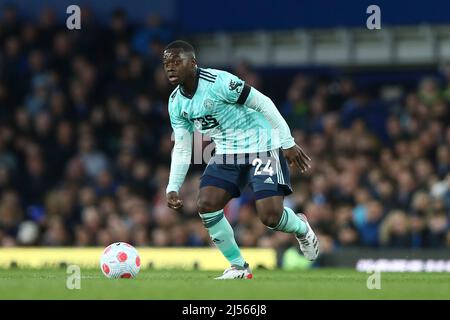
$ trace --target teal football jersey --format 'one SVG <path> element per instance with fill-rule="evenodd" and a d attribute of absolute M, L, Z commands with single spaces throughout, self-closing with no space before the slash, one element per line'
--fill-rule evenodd
<path fill-rule="evenodd" d="M 246 86 L 244 81 L 229 72 L 213 69 L 197 69 L 197 87 L 192 97 L 185 95 L 181 86 L 177 86 L 169 98 L 169 111 L 171 124 L 177 138 L 182 139 L 182 134 L 196 130 L 210 137 L 216 143 L 216 154 L 229 154 L 252 153 L 273 150 L 281 147 L 280 140 L 274 133 L 270 124 L 263 114 L 245 106 L 245 101 L 249 93 L 250 87 Z"/>

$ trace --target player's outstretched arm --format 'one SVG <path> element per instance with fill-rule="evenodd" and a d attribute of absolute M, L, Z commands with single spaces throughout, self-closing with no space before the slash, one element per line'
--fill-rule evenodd
<path fill-rule="evenodd" d="M 306 172 L 310 166 L 308 162 L 311 160 L 302 149 L 295 142 L 288 125 L 280 113 L 271 99 L 260 92 L 256 88 L 252 88 L 245 103 L 246 106 L 258 112 L 262 113 L 271 125 L 273 130 L 279 134 L 280 143 L 283 150 L 283 154 L 291 167 L 295 166 L 302 172 Z"/>
<path fill-rule="evenodd" d="M 174 129 L 175 142 L 172 154 L 172 158 L 168 185 L 166 191 L 167 203 L 170 208 L 177 210 L 181 209 L 183 205 L 182 201 L 179 198 L 178 193 L 184 181 L 190 165 L 192 150 L 192 143 L 193 137 L 192 133 L 185 130 Z"/>

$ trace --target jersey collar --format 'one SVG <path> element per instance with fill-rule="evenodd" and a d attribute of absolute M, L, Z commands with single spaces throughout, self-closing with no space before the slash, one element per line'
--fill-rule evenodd
<path fill-rule="evenodd" d="M 180 93 L 185 97 L 189 99 L 192 99 L 195 94 L 198 87 L 199 77 L 200 72 L 200 68 L 197 67 L 196 73 L 196 77 L 194 91 L 192 95 L 189 95 L 185 93 L 182 86 L 180 84 Z"/>

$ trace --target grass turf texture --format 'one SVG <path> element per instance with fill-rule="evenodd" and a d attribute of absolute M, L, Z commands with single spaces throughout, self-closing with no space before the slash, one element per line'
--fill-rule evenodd
<path fill-rule="evenodd" d="M 302 271 L 281 271 L 255 270 L 253 280 L 219 281 L 212 279 L 221 272 L 170 270 L 142 270 L 136 279 L 106 279 L 98 269 L 81 269 L 81 290 L 70 290 L 66 288 L 67 273 L 64 268 L 54 269 L 14 269 L 0 269 L 0 299 L 234 299 L 395 299 L 450 299 L 450 275 L 446 273 L 381 273 L 381 290 L 368 290 L 366 284 L 369 274 L 345 269 L 326 269 Z"/>

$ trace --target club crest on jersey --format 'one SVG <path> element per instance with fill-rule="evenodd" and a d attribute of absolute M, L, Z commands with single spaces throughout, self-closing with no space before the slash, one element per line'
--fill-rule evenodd
<path fill-rule="evenodd" d="M 188 117 L 189 117 L 187 112 L 183 111 L 182 113 L 182 117 L 188 119 Z"/>
<path fill-rule="evenodd" d="M 212 100 L 208 99 L 207 99 L 205 100 L 204 101 L 203 105 L 206 109 L 210 109 L 209 110 L 213 108 L 214 106 L 214 104 Z"/>
<path fill-rule="evenodd" d="M 244 84 L 241 82 L 230 80 L 229 86 L 229 90 L 232 91 L 237 91 L 235 92 L 239 93 L 241 88 L 240 87 Z"/>

